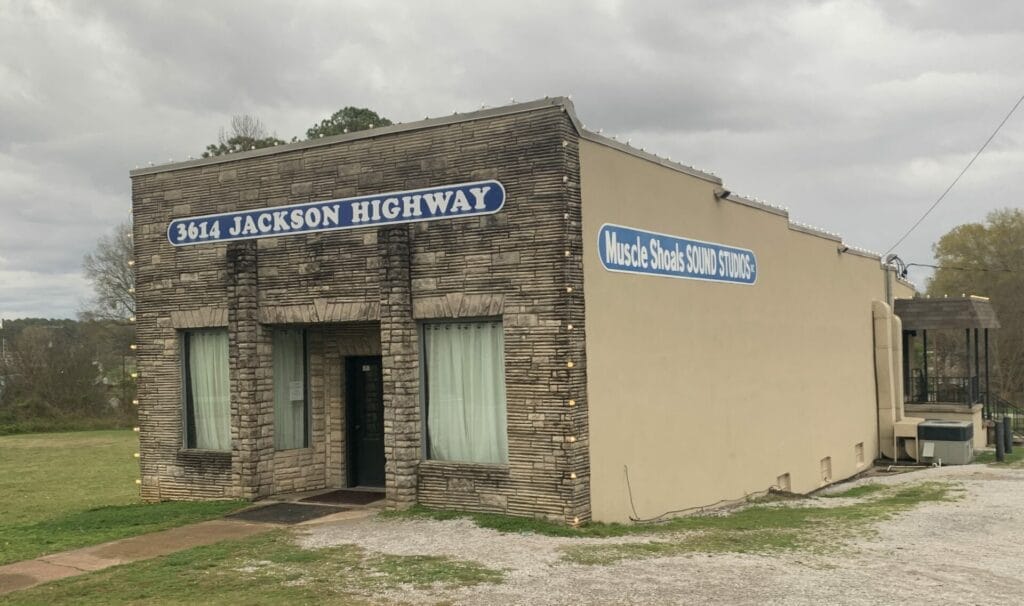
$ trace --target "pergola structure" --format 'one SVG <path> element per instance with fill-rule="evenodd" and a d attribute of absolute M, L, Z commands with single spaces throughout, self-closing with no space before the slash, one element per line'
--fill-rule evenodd
<path fill-rule="evenodd" d="M 981 413 L 986 418 L 992 418 L 990 379 L 991 368 L 990 359 L 989 331 L 1000 326 L 993 307 L 987 298 L 972 295 L 963 297 L 935 299 L 928 298 L 898 299 L 894 302 L 894 311 L 902 320 L 903 365 L 905 404 L 909 415 L 938 416 L 934 413 L 947 413 L 951 415 Z"/>

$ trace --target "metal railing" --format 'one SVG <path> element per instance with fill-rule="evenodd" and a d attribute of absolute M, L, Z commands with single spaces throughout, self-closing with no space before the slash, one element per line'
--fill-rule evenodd
<path fill-rule="evenodd" d="M 986 419 L 999 420 L 1008 417 L 1010 420 L 1010 427 L 1015 434 L 1024 435 L 1024 408 L 1012 403 L 997 395 L 992 394 L 991 400 L 985 407 L 984 415 Z"/>
<path fill-rule="evenodd" d="M 962 403 L 968 405 L 984 402 L 985 396 L 979 377 L 973 376 L 968 377 L 958 376 L 937 376 L 931 375 L 925 376 L 921 369 L 912 369 L 911 374 L 910 387 L 907 401 L 911 403 Z"/>

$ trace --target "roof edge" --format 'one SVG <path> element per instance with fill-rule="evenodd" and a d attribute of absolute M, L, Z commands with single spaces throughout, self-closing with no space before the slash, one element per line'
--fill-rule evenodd
<path fill-rule="evenodd" d="M 789 213 L 787 209 L 753 198 L 737 194 L 731 193 L 723 199 L 738 204 L 766 212 L 789 219 Z"/>
<path fill-rule="evenodd" d="M 580 137 L 585 140 L 617 150 L 675 171 L 707 181 L 717 185 L 722 185 L 723 181 L 718 176 L 668 159 L 610 138 L 592 131 L 585 129 L 576 116 L 570 101 L 567 107 L 567 111 L 575 126 Z"/>
<path fill-rule="evenodd" d="M 430 128 L 559 107 L 566 113 L 579 136 L 584 139 L 631 155 L 679 172 L 719 185 L 723 182 L 718 176 L 681 164 L 606 137 L 586 129 L 578 117 L 570 97 L 556 96 L 503 106 L 478 110 L 466 113 L 457 113 L 436 118 L 426 118 L 415 122 L 401 123 L 339 135 L 222 155 L 138 168 L 129 171 L 129 177 L 134 177 L 214 165 L 281 154 L 324 146 L 357 141 Z"/>
<path fill-rule="evenodd" d="M 872 251 L 847 244 L 843 241 L 843 245 L 848 248 L 843 254 L 849 254 L 866 258 L 877 261 L 881 263 L 882 259 L 881 255 Z"/>
<path fill-rule="evenodd" d="M 900 276 L 898 271 L 896 277 L 897 282 L 898 282 L 912 288 L 918 294 L 918 287 L 916 283 L 906 278 Z"/>
<path fill-rule="evenodd" d="M 139 168 L 129 171 L 129 176 L 133 177 L 226 163 L 281 154 L 324 146 L 363 140 L 424 129 L 522 113 L 560 107 L 569 114 L 578 131 L 579 122 L 569 100 L 565 97 L 551 97 L 515 104 L 478 110 L 466 113 L 457 113 L 437 118 L 427 118 L 415 122 L 401 123 L 338 135 L 223 155 Z"/>
<path fill-rule="evenodd" d="M 841 244 L 843 241 L 841 236 L 823 229 L 811 225 L 793 221 L 791 220 L 788 225 L 790 230 L 799 232 L 817 237 Z"/>

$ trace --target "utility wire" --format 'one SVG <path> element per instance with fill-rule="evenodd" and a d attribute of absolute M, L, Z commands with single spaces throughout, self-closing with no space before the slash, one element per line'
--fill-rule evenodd
<path fill-rule="evenodd" d="M 942 265 L 943 266 L 929 264 L 917 263 L 907 263 L 905 267 L 910 267 L 914 266 L 948 270 L 978 272 L 992 272 L 1015 273 L 1021 273 L 1017 270 L 1002 268 L 976 267 L 962 267 Z"/>
<path fill-rule="evenodd" d="M 1024 94 L 1017 101 L 1009 112 L 1000 123 L 963 169 L 953 181 L 931 206 L 927 210 L 883 255 L 883 257 L 902 243 L 942 201 L 972 165 L 1021 104 L 1024 100 Z"/>

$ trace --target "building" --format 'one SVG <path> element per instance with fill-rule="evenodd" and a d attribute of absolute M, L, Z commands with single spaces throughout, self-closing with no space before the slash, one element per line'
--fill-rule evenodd
<path fill-rule="evenodd" d="M 986 421 L 1012 414 L 1007 408 L 1018 409 L 1015 405 L 1003 400 L 991 384 L 991 376 L 995 363 L 990 360 L 990 331 L 1000 327 L 995 311 L 987 298 L 974 296 L 936 299 L 899 299 L 894 302 L 894 311 L 901 319 L 904 357 L 902 361 L 906 412 L 919 417 L 969 422 L 973 425 L 974 446 L 985 447 L 987 440 Z"/>
<path fill-rule="evenodd" d="M 555 98 L 241 153 L 135 170 L 132 177 L 136 265 L 142 494 L 147 500 L 264 497 L 275 494 L 349 486 L 380 486 L 393 506 L 422 505 L 545 517 L 569 523 L 645 518 L 777 487 L 805 493 L 865 469 L 880 452 L 880 410 L 902 407 L 898 323 L 887 301 L 914 293 L 873 254 L 847 246 L 834 234 L 791 222 L 786 210 L 727 192 L 720 179 L 583 129 L 568 99 Z"/>

